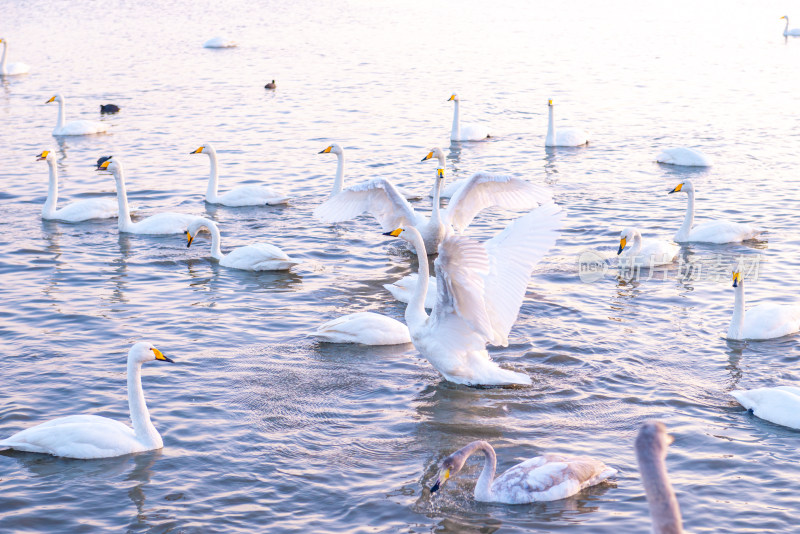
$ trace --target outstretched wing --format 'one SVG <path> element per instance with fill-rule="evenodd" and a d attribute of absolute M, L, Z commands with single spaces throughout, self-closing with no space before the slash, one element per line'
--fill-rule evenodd
<path fill-rule="evenodd" d="M 352 219 L 364 212 L 368 212 L 375 217 L 384 231 L 390 231 L 403 226 L 417 224 L 419 217 L 407 201 L 387 179 L 378 178 L 350 186 L 317 207 L 314 212 L 315 217 L 325 222 L 339 222 Z"/>
<path fill-rule="evenodd" d="M 507 209 L 532 209 L 544 203 L 551 201 L 552 195 L 550 191 L 545 188 L 519 178 L 503 175 L 478 172 L 472 175 L 460 189 L 453 195 L 448 206 L 443 214 L 443 219 L 451 224 L 458 233 L 469 225 L 477 214 L 488 207 L 497 206 Z"/>

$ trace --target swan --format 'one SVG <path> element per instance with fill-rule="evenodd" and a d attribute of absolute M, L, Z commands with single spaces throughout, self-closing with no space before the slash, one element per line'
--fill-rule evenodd
<path fill-rule="evenodd" d="M 281 192 L 271 188 L 259 185 L 244 185 L 238 186 L 221 195 L 218 194 L 218 164 L 216 151 L 212 143 L 206 143 L 190 153 L 190 155 L 203 153 L 209 155 L 210 165 L 210 173 L 206 195 L 206 202 L 213 204 L 218 204 L 232 207 L 255 206 L 285 204 L 290 199 Z"/>
<path fill-rule="evenodd" d="M 433 255 L 440 242 L 449 235 L 463 231 L 480 211 L 492 206 L 498 206 L 507 209 L 531 209 L 551 199 L 551 194 L 545 189 L 519 178 L 485 173 L 475 173 L 451 200 L 446 209 L 440 209 L 440 193 L 444 179 L 444 169 L 438 169 L 434 186 L 433 209 L 430 217 L 417 213 L 388 180 L 379 178 L 348 187 L 316 208 L 313 215 L 324 222 L 333 223 L 351 219 L 367 211 L 376 218 L 384 231 L 393 230 L 400 226 L 413 226 L 422 235 L 426 249 Z"/>
<path fill-rule="evenodd" d="M 745 311 L 744 283 L 740 271 L 733 271 L 733 286 L 735 290 L 735 298 L 733 315 L 727 333 L 727 338 L 735 340 L 760 340 L 777 338 L 791 334 L 800 330 L 800 304 L 785 305 L 772 303 L 760 304 Z"/>
<path fill-rule="evenodd" d="M 729 393 L 746 409 L 752 411 L 755 416 L 776 424 L 800 430 L 800 388 L 789 386 L 779 386 L 746 390 L 736 390 Z"/>
<path fill-rule="evenodd" d="M 785 37 L 792 36 L 800 36 L 800 28 L 797 28 L 789 29 L 789 19 L 787 15 L 781 17 L 781 19 L 785 19 L 786 21 L 786 25 L 783 34 Z"/>
<path fill-rule="evenodd" d="M 383 315 L 371 312 L 358 312 L 333 319 L 319 326 L 314 335 L 322 341 L 332 343 L 353 343 L 367 345 L 390 345 L 412 343 L 408 327 L 399 321 Z"/>
<path fill-rule="evenodd" d="M 620 243 L 618 251 L 620 266 L 633 267 L 631 266 L 648 267 L 671 264 L 680 251 L 680 246 L 663 240 L 652 240 L 648 241 L 643 246 L 641 232 L 635 228 L 624 228 L 620 235 Z M 629 246 L 632 241 L 633 245 Z"/>
<path fill-rule="evenodd" d="M 21 451 L 49 454 L 61 457 L 83 459 L 106 458 L 163 448 L 162 438 L 151 422 L 141 384 L 141 367 L 144 362 L 156 360 L 174 363 L 172 359 L 165 356 L 149 342 L 138 342 L 132 346 L 128 353 L 127 364 L 127 388 L 129 409 L 133 428 L 115 420 L 94 415 L 77 415 L 58 418 L 21 431 L 0 442 L 0 449 L 9 448 Z"/>
<path fill-rule="evenodd" d="M 4 38 L 0 38 L 0 43 L 3 43 L 3 51 L 2 56 L 0 59 L 0 75 L 8 76 L 13 75 L 19 75 L 28 73 L 30 69 L 27 64 L 20 62 L 6 64 L 6 59 L 8 48 L 8 41 Z"/>
<path fill-rule="evenodd" d="M 390 284 L 384 284 L 383 287 L 393 295 L 396 300 L 405 303 L 409 302 L 414 292 L 418 279 L 418 273 L 412 273 Z M 432 309 L 436 301 L 437 291 L 435 277 L 429 277 L 428 288 L 424 303 L 425 309 Z"/>
<path fill-rule="evenodd" d="M 701 242 L 718 244 L 739 242 L 754 238 L 764 231 L 748 224 L 719 220 L 714 220 L 705 222 L 693 227 L 694 217 L 694 208 L 695 190 L 691 181 L 687 179 L 668 193 L 686 192 L 688 196 L 687 208 L 683 224 L 674 236 L 674 241 L 679 243 L 688 242 Z"/>
<path fill-rule="evenodd" d="M 59 93 L 47 100 L 46 104 L 55 101 L 59 103 L 59 108 L 57 124 L 52 133 L 53 136 L 91 135 L 91 134 L 104 133 L 107 131 L 107 126 L 102 123 L 86 120 L 78 120 L 65 123 L 65 102 L 64 97 Z"/>
<path fill-rule="evenodd" d="M 440 191 L 440 198 L 450 198 L 455 195 L 455 193 L 465 185 L 467 181 L 466 179 L 460 179 L 451 183 L 447 183 Z M 423 162 L 435 157 L 438 161 L 440 169 L 445 169 L 445 157 L 442 149 L 438 147 L 434 147 L 429 152 L 421 161 Z M 428 196 L 433 197 L 434 193 L 434 188 L 432 187 Z"/>
<path fill-rule="evenodd" d="M 184 233 L 191 222 L 196 220 L 200 217 L 186 214 L 169 212 L 157 214 L 136 222 L 131 221 L 126 189 L 123 166 L 120 161 L 109 156 L 98 159 L 97 170 L 101 171 L 106 170 L 111 172 L 115 179 L 119 211 L 118 224 L 119 232 L 128 233 L 158 235 Z"/>
<path fill-rule="evenodd" d="M 487 128 L 481 125 L 473 124 L 462 124 L 460 120 L 460 109 L 459 98 L 457 94 L 453 93 L 447 101 L 454 101 L 454 112 L 450 138 L 453 141 L 476 141 L 483 140 L 491 136 Z"/>
<path fill-rule="evenodd" d="M 203 45 L 204 48 L 228 48 L 237 47 L 238 43 L 224 37 L 218 36 L 210 39 L 206 41 Z"/>
<path fill-rule="evenodd" d="M 187 248 L 190 247 L 199 230 L 203 228 L 208 229 L 212 236 L 211 249 L 211 257 L 219 261 L 220 265 L 230 268 L 253 271 L 271 271 L 288 270 L 299 263 L 292 259 L 278 247 L 263 243 L 249 245 L 235 249 L 226 255 L 220 251 L 220 232 L 215 222 L 205 218 L 197 218 L 189 224 L 186 231 L 187 241 Z"/>
<path fill-rule="evenodd" d="M 551 98 L 548 102 L 548 128 L 546 138 L 545 145 L 549 147 L 573 147 L 587 145 L 589 141 L 588 133 L 581 129 L 577 128 L 562 128 L 556 129 L 554 121 L 553 101 Z"/>
<path fill-rule="evenodd" d="M 429 492 L 435 493 L 448 479 L 458 475 L 469 456 L 480 451 L 485 455 L 484 466 L 475 486 L 474 497 L 476 501 L 509 504 L 522 504 L 560 500 L 571 496 L 588 487 L 594 486 L 617 474 L 616 470 L 593 458 L 549 453 L 526 460 L 510 468 L 495 478 L 496 466 L 496 453 L 489 443 L 481 440 L 472 442 L 443 460 L 436 480 Z"/>
<path fill-rule="evenodd" d="M 342 192 L 344 179 L 345 156 L 343 148 L 338 143 L 333 143 L 318 153 L 319 154 L 335 154 L 337 157 L 337 170 L 333 188 L 330 197 L 333 197 Z M 400 187 L 396 187 L 397 190 L 405 199 L 410 200 L 422 198 L 418 194 L 412 193 Z"/>
<path fill-rule="evenodd" d="M 502 232 L 482 244 L 463 236 L 448 236 L 439 245 L 435 266 L 437 294 L 430 317 L 425 310 L 424 303 L 428 289 L 429 271 L 425 244 L 422 236 L 413 225 L 384 234 L 409 241 L 417 251 L 419 262 L 417 284 L 405 311 L 405 317 L 414 346 L 448 381 L 468 385 L 493 385 L 532 384 L 527 375 L 500 368 L 490 357 L 486 349 L 486 343 L 507 347 L 509 332 L 517 318 L 534 266 L 555 243 L 562 217 L 561 209 L 551 202 L 511 222 Z"/>
<path fill-rule="evenodd" d="M 42 210 L 42 220 L 54 220 L 70 222 L 79 222 L 94 219 L 112 218 L 117 217 L 118 211 L 117 203 L 108 198 L 79 200 L 56 210 L 58 199 L 58 174 L 54 153 L 45 150 L 37 156 L 37 161 L 46 160 L 49 170 L 49 183 L 47 199 Z"/>
<path fill-rule="evenodd" d="M 713 160 L 709 157 L 698 150 L 687 147 L 676 147 L 662 150 L 656 158 L 657 163 L 682 166 L 709 167 L 713 165 Z"/>
<path fill-rule="evenodd" d="M 679 534 L 683 533 L 682 520 L 678 502 L 667 472 L 665 462 L 668 446 L 674 440 L 667 434 L 665 425 L 659 421 L 647 421 L 642 426 L 635 441 L 636 454 L 640 472 L 651 516 L 653 534 Z"/>

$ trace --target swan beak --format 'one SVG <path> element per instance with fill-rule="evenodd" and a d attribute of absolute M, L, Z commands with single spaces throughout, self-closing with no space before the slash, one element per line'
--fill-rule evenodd
<path fill-rule="evenodd" d="M 436 481 L 433 486 L 432 485 L 429 492 L 434 493 L 439 490 L 442 484 L 449 478 L 451 470 L 447 469 L 442 472 L 441 471 Z"/>
<path fill-rule="evenodd" d="M 682 189 L 683 184 L 682 183 L 678 185 L 671 191 L 669 191 L 669 194 L 680 192 Z"/>
<path fill-rule="evenodd" d="M 403 232 L 403 228 L 398 228 L 392 231 L 383 233 L 386 236 L 397 237 Z"/>
<path fill-rule="evenodd" d="M 446 101 L 450 102 L 448 101 L 452 101 L 454 100 L 456 95 L 451 95 L 451 97 Z"/>
<path fill-rule="evenodd" d="M 108 165 L 110 164 L 111 159 L 109 156 L 108 158 L 100 162 L 98 162 L 97 166 L 97 170 L 107 170 Z"/>
<path fill-rule="evenodd" d="M 552 106 L 553 104 L 553 103 L 552 99 L 549 99 L 548 102 L 548 106 Z"/>
<path fill-rule="evenodd" d="M 329 153 L 331 152 L 332 146 L 328 146 L 328 147 L 318 153 L 318 154 Z"/>
<path fill-rule="evenodd" d="M 189 248 L 190 247 L 192 243 L 194 238 L 188 230 L 186 231 L 187 241 L 187 248 Z"/>
<path fill-rule="evenodd" d="M 741 274 L 738 272 L 733 272 L 733 287 L 736 288 L 741 280 Z"/>
<path fill-rule="evenodd" d="M 49 154 L 49 151 L 43 151 L 41 154 L 37 155 L 37 161 L 45 160 Z"/>
<path fill-rule="evenodd" d="M 174 363 L 175 362 L 171 359 L 163 355 L 158 349 L 154 348 L 150 349 L 153 351 L 155 355 L 155 359 L 161 361 L 165 361 L 170 363 Z"/>
<path fill-rule="evenodd" d="M 50 103 L 54 101 L 56 97 L 54 96 L 50 98 L 45 104 Z"/>
<path fill-rule="evenodd" d="M 202 147 L 197 148 L 196 150 L 189 153 L 190 155 L 194 154 L 198 154 L 203 152 L 203 148 L 205 147 L 200 146 Z"/>
<path fill-rule="evenodd" d="M 433 153 L 431 150 L 421 161 L 423 162 L 427 160 L 432 158 L 433 157 Z"/>
<path fill-rule="evenodd" d="M 786 18 L 787 17 L 783 16 L 779 19 L 782 20 Z"/>
<path fill-rule="evenodd" d="M 621 254 L 626 245 L 626 240 L 625 238 L 621 238 L 619 248 L 617 253 L 618 255 Z"/>

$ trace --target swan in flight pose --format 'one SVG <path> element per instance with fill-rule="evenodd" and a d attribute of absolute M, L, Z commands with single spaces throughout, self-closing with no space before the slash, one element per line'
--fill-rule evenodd
<path fill-rule="evenodd" d="M 800 430 L 800 388 L 789 386 L 779 386 L 746 390 L 736 390 L 729 393 L 746 409 L 752 411 L 755 416 L 776 424 Z"/>
<path fill-rule="evenodd" d="M 430 489 L 431 494 L 438 491 L 445 482 L 459 473 L 468 458 L 473 454 L 480 451 L 485 455 L 484 466 L 474 489 L 474 496 L 476 501 L 510 504 L 522 504 L 560 500 L 571 496 L 588 487 L 594 486 L 617 474 L 616 470 L 607 466 L 601 461 L 589 457 L 571 456 L 549 453 L 526 460 L 510 468 L 495 478 L 496 466 L 496 453 L 487 441 L 474 441 L 442 460 L 436 482 Z"/>
<path fill-rule="evenodd" d="M 322 341 L 332 343 L 351 343 L 367 345 L 390 345 L 412 343 L 408 327 L 399 321 L 383 315 L 371 312 L 358 312 L 333 319 L 319 326 L 314 334 Z"/>
<path fill-rule="evenodd" d="M 465 179 L 460 179 L 451 183 L 447 183 L 440 191 L 440 198 L 452 198 L 458 190 L 462 188 L 466 184 L 467 180 Z M 423 162 L 435 157 L 438 161 L 438 168 L 445 169 L 445 157 L 442 149 L 438 147 L 434 147 L 429 152 L 421 161 Z M 432 187 L 428 196 L 433 197 L 434 193 L 434 188 Z"/>
<path fill-rule="evenodd" d="M 21 431 L 0 442 L 0 449 L 9 448 L 21 451 L 41 453 L 62 457 L 82 459 L 92 459 L 112 457 L 163 448 L 162 438 L 151 422 L 141 384 L 141 367 L 144 362 L 156 360 L 175 363 L 148 342 L 138 342 L 132 346 L 128 353 L 127 364 L 127 390 L 129 407 L 133 428 L 115 420 L 94 415 L 77 415 L 58 418 Z"/>
<path fill-rule="evenodd" d="M 203 45 L 204 48 L 228 48 L 237 47 L 238 43 L 224 37 L 218 36 L 210 39 L 206 41 Z"/>
<path fill-rule="evenodd" d="M 316 208 L 314 216 L 325 222 L 334 223 L 351 219 L 367 211 L 376 218 L 385 232 L 403 226 L 413 226 L 422 236 L 426 249 L 433 255 L 440 242 L 449 235 L 462 232 L 480 211 L 492 206 L 498 206 L 507 209 L 531 209 L 552 199 L 548 190 L 519 178 L 485 173 L 475 173 L 451 200 L 446 209 L 440 209 L 440 193 L 444 180 L 444 169 L 438 169 L 434 186 L 433 209 L 430 217 L 417 213 L 388 180 L 379 178 L 348 187 Z"/>
<path fill-rule="evenodd" d="M 733 286 L 735 290 L 735 299 L 733 315 L 728 329 L 727 338 L 735 340 L 757 340 L 772 339 L 795 333 L 800 330 L 800 305 L 796 304 L 787 305 L 783 304 L 767 303 L 760 304 L 745 311 L 745 301 L 743 280 L 740 272 L 733 271 Z"/>
<path fill-rule="evenodd" d="M 20 62 L 6 64 L 6 57 L 8 49 L 8 43 L 6 38 L 0 38 L 0 41 L 3 45 L 3 51 L 2 56 L 0 59 L 0 75 L 19 75 L 28 73 L 30 69 L 27 64 Z"/>
<path fill-rule="evenodd" d="M 218 166 L 216 150 L 211 143 L 206 143 L 190 153 L 190 155 L 203 153 L 209 155 L 210 165 L 210 173 L 206 195 L 206 202 L 213 204 L 218 204 L 232 207 L 253 206 L 284 204 L 288 202 L 288 198 L 282 192 L 260 185 L 244 185 L 238 186 L 221 195 L 218 194 Z"/>
<path fill-rule="evenodd" d="M 713 160 L 709 157 L 698 150 L 687 147 L 676 147 L 662 150 L 655 160 L 659 163 L 681 166 L 708 167 L 713 166 Z"/>
<path fill-rule="evenodd" d="M 254 271 L 274 271 L 287 270 L 298 264 L 279 248 L 270 244 L 260 243 L 246 246 L 235 249 L 226 255 L 221 252 L 220 245 L 220 232 L 215 222 L 205 218 L 198 217 L 188 225 L 186 232 L 188 249 L 191 245 L 198 232 L 203 228 L 208 229 L 212 236 L 211 249 L 211 256 L 219 262 L 222 266 L 235 269 Z"/>
<path fill-rule="evenodd" d="M 688 202 L 684 222 L 675 235 L 674 240 L 679 243 L 688 242 L 701 242 L 718 244 L 739 242 L 753 238 L 764 231 L 747 224 L 721 220 L 714 220 L 705 222 L 693 227 L 694 217 L 694 208 L 695 190 L 691 180 L 685 180 L 668 193 L 686 192 L 688 196 Z"/>
<path fill-rule="evenodd" d="M 53 136 L 92 135 L 90 134 L 105 133 L 108 127 L 103 123 L 86 120 L 78 120 L 65 123 L 65 102 L 64 97 L 59 93 L 47 100 L 46 104 L 56 101 L 59 105 L 57 124 L 52 133 Z"/>
<path fill-rule="evenodd" d="M 424 304 L 428 290 L 429 271 L 425 244 L 419 231 L 412 226 L 402 227 L 386 234 L 406 240 L 416 249 L 419 261 L 417 284 L 405 311 L 405 317 L 415 348 L 449 381 L 467 385 L 493 385 L 532 384 L 527 375 L 500 368 L 490 357 L 486 349 L 486 343 L 507 347 L 509 332 L 517 318 L 534 266 L 555 243 L 562 218 L 561 208 L 551 202 L 511 222 L 502 232 L 482 244 L 464 236 L 448 236 L 439 245 L 435 266 L 437 294 L 430 316 L 426 313 Z"/>
<path fill-rule="evenodd" d="M 343 148 L 338 143 L 333 143 L 318 153 L 319 154 L 335 154 L 337 157 L 337 171 L 332 191 L 330 196 L 333 197 L 342 192 L 344 179 L 345 156 Z M 418 194 L 412 193 L 400 187 L 396 187 L 397 191 L 405 198 L 411 200 L 422 198 Z"/>
<path fill-rule="evenodd" d="M 589 136 L 584 130 L 577 128 L 562 128 L 556 129 L 554 118 L 554 108 L 553 101 L 551 98 L 548 102 L 548 128 L 546 138 L 545 145 L 549 147 L 573 147 L 587 145 L 589 141 Z"/>
<path fill-rule="evenodd" d="M 620 243 L 618 251 L 620 266 L 631 266 L 648 267 L 671 264 L 680 251 L 679 246 L 664 240 L 652 240 L 648 241 L 643 246 L 641 232 L 635 228 L 625 228 L 620 235 Z M 629 246 L 632 241 L 633 244 Z"/>
<path fill-rule="evenodd" d="M 682 519 L 677 499 L 666 469 L 665 460 L 667 453 L 667 449 L 673 438 L 667 434 L 665 425 L 659 421 L 647 421 L 642 426 L 635 441 L 636 454 L 640 472 L 651 516 L 653 534 L 683 534 Z"/>
<path fill-rule="evenodd" d="M 783 34 L 785 37 L 792 36 L 800 36 L 800 28 L 797 28 L 789 29 L 789 19 L 787 15 L 781 17 L 781 19 L 785 19 L 786 21 L 786 25 Z"/>
<path fill-rule="evenodd" d="M 196 220 L 200 217 L 186 214 L 169 212 L 156 214 L 134 223 L 130 217 L 123 167 L 120 161 L 110 156 L 98 159 L 97 170 L 101 171 L 106 170 L 111 172 L 115 179 L 119 209 L 118 226 L 119 232 L 128 233 L 158 235 L 184 233 L 191 222 Z"/>
<path fill-rule="evenodd" d="M 473 124 L 462 124 L 460 120 L 460 106 L 458 94 L 453 93 L 447 101 L 454 101 L 454 112 L 452 125 L 450 139 L 454 141 L 476 141 L 483 140 L 491 136 L 487 128 L 481 125 Z"/>
<path fill-rule="evenodd" d="M 51 151 L 44 151 L 37 156 L 37 161 L 46 160 L 49 170 L 49 183 L 47 199 L 42 210 L 42 220 L 54 220 L 70 222 L 79 222 L 94 219 L 112 218 L 117 216 L 118 212 L 117 203 L 112 199 L 107 198 L 99 199 L 88 199 L 76 201 L 56 210 L 58 199 L 58 175 L 55 157 Z"/>

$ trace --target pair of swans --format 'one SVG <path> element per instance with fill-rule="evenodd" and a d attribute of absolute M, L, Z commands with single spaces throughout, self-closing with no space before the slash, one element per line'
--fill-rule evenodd
<path fill-rule="evenodd" d="M 191 246 L 198 232 L 205 227 L 212 235 L 211 250 L 211 256 L 222 266 L 235 269 L 254 271 L 273 271 L 288 270 L 298 263 L 277 247 L 270 244 L 260 243 L 237 248 L 226 255 L 221 252 L 220 243 L 221 239 L 219 230 L 215 222 L 205 218 L 198 217 L 190 223 L 186 231 L 187 241 L 187 248 Z"/>
<path fill-rule="evenodd" d="M 63 136 L 86 135 L 105 133 L 107 130 L 107 126 L 100 122 L 85 120 L 80 120 L 65 122 L 65 98 L 59 93 L 49 99 L 46 104 L 53 102 L 58 102 L 59 108 L 57 123 L 52 133 L 53 136 Z"/>
<path fill-rule="evenodd" d="M 27 74 L 30 69 L 28 65 L 21 62 L 7 63 L 8 41 L 4 38 L 0 38 L 0 42 L 3 46 L 2 56 L 0 58 L 0 75 L 7 76 Z"/>
<path fill-rule="evenodd" d="M 545 141 L 546 147 L 575 147 L 587 145 L 589 141 L 589 136 L 587 132 L 579 128 L 556 128 L 554 117 L 554 108 L 553 99 L 548 99 L 548 128 Z"/>
<path fill-rule="evenodd" d="M 789 29 L 789 17 L 785 15 L 781 17 L 781 20 L 785 19 L 786 21 L 785 30 L 784 28 L 783 34 L 785 37 L 792 36 L 800 36 L 800 28 L 795 28 Z"/>
<path fill-rule="evenodd" d="M 685 180 L 668 193 L 672 194 L 680 192 L 688 194 L 688 202 L 684 222 L 675 235 L 674 240 L 679 243 L 690 242 L 699 242 L 719 244 L 740 242 L 746 240 L 752 239 L 764 231 L 751 225 L 723 220 L 715 220 L 704 222 L 694 227 L 694 211 L 695 189 L 690 180 Z"/>
<path fill-rule="evenodd" d="M 679 246 L 664 240 L 649 240 L 643 244 L 641 232 L 637 229 L 628 227 L 621 231 L 618 253 L 620 266 L 633 267 L 650 267 L 672 263 L 680 250 Z"/>
<path fill-rule="evenodd" d="M 72 222 L 80 222 L 93 219 L 100 219 L 117 217 L 118 213 L 117 203 L 112 199 L 105 198 L 99 199 L 88 199 L 76 201 L 57 210 L 58 194 L 58 174 L 55 156 L 52 152 L 46 150 L 37 156 L 37 161 L 46 161 L 49 169 L 49 184 L 47 198 L 42 209 L 42 219 Z"/>
<path fill-rule="evenodd" d="M 70 458 L 87 459 L 106 458 L 163 448 L 162 438 L 151 422 L 146 405 L 141 382 L 141 365 L 151 360 L 175 363 L 148 342 L 138 342 L 132 346 L 128 353 L 127 362 L 127 391 L 130 414 L 133 428 L 115 420 L 94 415 L 79 415 L 58 418 L 21 431 L 0 441 L 0 449 L 6 448 Z"/>
<path fill-rule="evenodd" d="M 745 311 L 744 282 L 740 271 L 734 271 L 732 276 L 735 293 L 734 309 L 726 338 L 736 340 L 761 340 L 777 338 L 800 331 L 800 304 L 784 305 L 786 304 L 762 303 Z"/>
<path fill-rule="evenodd" d="M 333 154 L 337 156 L 337 169 L 333 187 L 330 197 L 334 197 L 343 191 L 345 162 L 344 149 L 337 143 L 332 143 L 317 154 Z M 408 200 L 412 200 L 421 198 L 420 195 L 413 193 L 399 187 L 396 187 L 397 191 L 405 198 Z"/>

